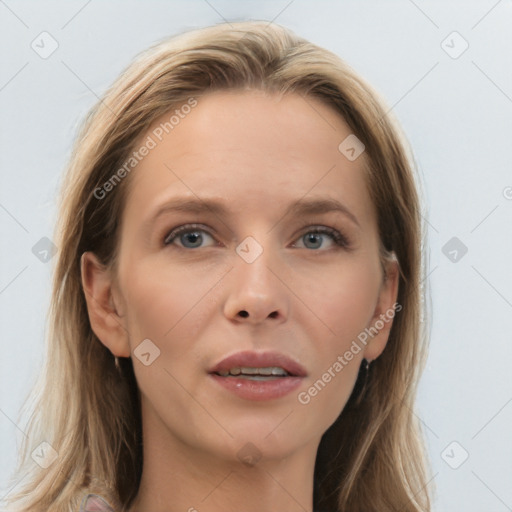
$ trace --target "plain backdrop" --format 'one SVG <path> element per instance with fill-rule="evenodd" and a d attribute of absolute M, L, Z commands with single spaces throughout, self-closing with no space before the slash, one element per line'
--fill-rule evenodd
<path fill-rule="evenodd" d="M 416 0 L 384 1 L 229 1 L 225 0 L 163 1 L 26 1 L 0 0 L 0 158 L 1 178 L 0 201 L 1 250 L 0 285 L 1 344 L 0 379 L 0 499 L 8 493 L 7 479 L 13 468 L 17 447 L 25 435 L 18 411 L 42 363 L 43 337 L 54 258 L 45 263 L 37 254 L 41 239 L 52 237 L 56 208 L 55 197 L 79 122 L 116 77 L 138 52 L 164 37 L 190 29 L 228 21 L 255 19 L 277 22 L 339 55 L 380 91 L 399 120 L 411 144 L 424 189 L 424 215 L 428 222 L 428 289 L 432 306 L 432 331 L 429 360 L 421 381 L 417 413 L 423 424 L 433 468 L 432 480 L 437 489 L 435 512 L 500 512 L 512 510 L 512 198 L 512 2 L 491 0 L 451 2 Z"/>

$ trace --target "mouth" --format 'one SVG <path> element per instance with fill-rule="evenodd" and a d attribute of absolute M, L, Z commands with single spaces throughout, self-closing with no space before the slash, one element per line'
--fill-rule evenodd
<path fill-rule="evenodd" d="M 257 352 L 240 352 L 224 359 L 210 369 L 209 374 L 215 382 L 242 398 L 250 400 L 269 400 L 279 398 L 289 393 L 300 385 L 307 373 L 304 367 L 290 357 L 280 353 L 274 352 L 261 353 Z"/>
<path fill-rule="evenodd" d="M 290 357 L 282 353 L 276 352 L 265 352 L 246 351 L 239 352 L 225 358 L 211 368 L 209 372 L 224 377 L 252 378 L 258 380 L 259 377 L 270 379 L 274 378 L 293 377 L 305 377 L 307 374 L 306 369 L 299 363 Z"/>
<path fill-rule="evenodd" d="M 222 377 L 235 377 L 252 380 L 261 381 L 280 379 L 280 378 L 294 376 L 281 367 L 263 367 L 259 368 L 251 367 L 235 367 L 228 370 L 222 370 L 214 373 Z"/>

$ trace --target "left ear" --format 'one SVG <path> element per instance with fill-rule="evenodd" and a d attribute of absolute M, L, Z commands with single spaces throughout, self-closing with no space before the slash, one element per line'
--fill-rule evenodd
<path fill-rule="evenodd" d="M 368 342 L 364 354 L 364 358 L 370 362 L 379 357 L 385 348 L 389 338 L 389 334 L 391 329 L 395 312 L 401 310 L 401 305 L 396 304 L 398 294 L 399 274 L 399 265 L 396 257 L 385 262 L 386 272 L 385 276 L 381 284 L 377 303 L 372 320 L 368 326 L 368 330 L 372 336 Z"/>

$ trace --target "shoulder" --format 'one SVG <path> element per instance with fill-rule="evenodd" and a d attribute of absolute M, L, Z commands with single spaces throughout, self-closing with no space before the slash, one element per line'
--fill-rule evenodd
<path fill-rule="evenodd" d="M 89 494 L 85 496 L 81 504 L 79 512 L 116 512 L 107 501 L 99 495 L 95 494 Z"/>

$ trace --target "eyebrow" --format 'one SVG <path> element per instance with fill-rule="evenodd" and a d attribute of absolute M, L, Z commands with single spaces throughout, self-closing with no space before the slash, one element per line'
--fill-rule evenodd
<path fill-rule="evenodd" d="M 165 203 L 156 209 L 155 213 L 148 218 L 148 224 L 154 221 L 163 214 L 175 212 L 202 213 L 211 213 L 220 217 L 227 217 L 231 211 L 221 202 L 217 200 L 177 198 Z M 301 216 L 339 212 L 348 218 L 359 227 L 361 227 L 355 215 L 342 203 L 336 199 L 327 197 L 316 199 L 300 199 L 291 203 L 283 213 L 282 218 L 288 215 Z"/>

